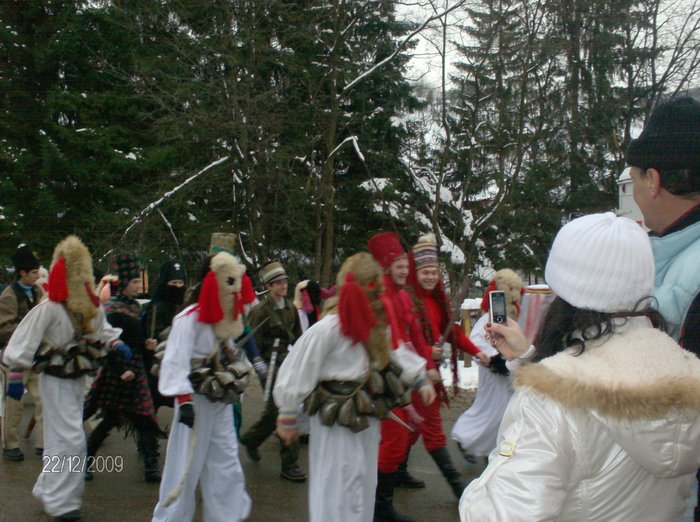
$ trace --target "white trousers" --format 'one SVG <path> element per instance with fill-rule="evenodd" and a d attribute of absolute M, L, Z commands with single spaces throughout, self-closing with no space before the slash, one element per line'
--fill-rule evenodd
<path fill-rule="evenodd" d="M 458 442 L 464 452 L 477 457 L 487 457 L 496 446 L 499 427 L 513 392 L 509 377 L 495 374 L 485 367 L 480 365 L 478 369 L 478 381 L 476 398 L 472 406 L 461 415 L 454 424 L 451 433 L 451 438 Z"/>
<path fill-rule="evenodd" d="M 324 426 L 320 421 L 319 415 L 313 415 L 310 420 L 309 463 L 309 509 L 311 522 L 341 521 L 346 522 L 369 522 L 373 520 L 376 487 L 380 431 L 378 418 L 369 418 L 369 428 L 355 434 L 348 428 L 335 425 L 331 427 Z"/>
<path fill-rule="evenodd" d="M 238 445 L 233 422 L 233 405 L 218 402 L 214 404 L 200 394 L 193 394 L 195 421 L 193 430 L 179 422 L 179 406 L 176 402 L 172 426 L 168 441 L 165 466 L 160 487 L 160 499 L 153 513 L 153 522 L 184 522 L 193 520 L 196 505 L 195 490 L 199 481 L 203 500 L 203 517 L 205 522 L 234 522 L 243 520 L 250 514 L 251 500 L 245 489 L 245 480 L 238 453 Z M 190 468 L 182 492 L 174 502 L 166 508 L 163 503 L 170 493 L 178 487 L 187 467 L 193 431 L 196 436 Z"/>
<path fill-rule="evenodd" d="M 84 486 L 84 476 L 80 465 L 76 465 L 77 461 L 84 462 L 86 455 L 86 441 L 83 426 L 84 379 L 62 379 L 41 373 L 39 379 L 44 415 L 44 447 L 42 471 L 33 489 L 33 495 L 42 502 L 45 512 L 51 516 L 58 516 L 81 508 Z"/>

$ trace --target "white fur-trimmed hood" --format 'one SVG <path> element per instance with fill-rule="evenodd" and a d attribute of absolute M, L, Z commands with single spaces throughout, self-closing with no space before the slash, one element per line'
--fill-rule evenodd
<path fill-rule="evenodd" d="M 655 475 L 665 477 L 694 472 L 700 465 L 700 458 L 697 446 L 700 435 L 700 360 L 691 353 L 681 349 L 671 337 L 653 328 L 640 328 L 619 333 L 604 341 L 589 342 L 585 351 L 577 357 L 568 351 L 519 369 L 514 378 L 515 389 L 531 389 L 571 409 L 581 409 L 599 421 L 614 440 L 643 467 Z"/>

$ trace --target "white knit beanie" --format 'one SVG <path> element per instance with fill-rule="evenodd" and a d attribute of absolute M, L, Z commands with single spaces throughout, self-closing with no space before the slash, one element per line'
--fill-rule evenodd
<path fill-rule="evenodd" d="M 554 293 L 575 307 L 603 312 L 632 311 L 641 299 L 652 295 L 655 269 L 650 242 L 646 234 L 638 224 L 628 218 L 616 217 L 612 212 L 581 217 L 566 224 L 556 236 L 545 268 L 545 278 Z"/>

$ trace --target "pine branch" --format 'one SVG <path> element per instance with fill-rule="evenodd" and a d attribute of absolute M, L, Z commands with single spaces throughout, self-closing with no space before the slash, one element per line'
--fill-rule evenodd
<path fill-rule="evenodd" d="M 213 168 L 228 161 L 229 157 L 226 156 L 213 162 L 193 175 L 176 187 L 166 193 L 159 199 L 149 204 L 136 215 L 124 232 L 121 238 L 122 241 L 133 227 L 142 222 L 142 220 L 166 201 L 173 197 L 180 190 L 194 181 Z"/>

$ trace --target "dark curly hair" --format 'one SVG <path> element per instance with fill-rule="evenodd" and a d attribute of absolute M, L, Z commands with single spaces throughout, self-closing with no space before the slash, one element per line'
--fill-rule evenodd
<path fill-rule="evenodd" d="M 649 306 L 649 298 L 644 298 L 640 300 L 632 311 L 610 313 L 578 308 L 557 296 L 552 302 L 547 311 L 535 341 L 535 353 L 532 360 L 537 362 L 570 348 L 574 347 L 578 349 L 576 355 L 580 355 L 585 349 L 585 342 L 602 338 L 613 334 L 613 320 L 619 318 L 646 317 L 650 319 L 654 327 L 666 331 L 666 322 L 660 313 Z M 580 336 L 574 337 L 574 332 L 581 332 Z M 645 303 L 644 307 L 640 308 Z"/>

